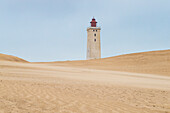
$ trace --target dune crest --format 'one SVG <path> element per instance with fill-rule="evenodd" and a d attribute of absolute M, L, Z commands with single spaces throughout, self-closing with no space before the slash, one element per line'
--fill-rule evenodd
<path fill-rule="evenodd" d="M 54 66 L 74 67 L 93 69 L 105 70 L 118 71 L 131 72 L 140 73 L 155 74 L 162 75 L 166 75 L 170 76 L 170 50 L 161 50 L 159 51 L 154 51 L 135 53 L 127 54 L 111 57 L 98 59 L 90 60 L 69 61 L 64 61 L 46 62 L 36 62 L 36 64 L 46 64 Z M 0 61 L 4 61 L 23 62 L 29 62 L 25 60 L 14 56 L 2 54 L 0 54 Z"/>
<path fill-rule="evenodd" d="M 94 69 L 106 70 L 117 71 L 131 72 L 140 73 L 145 73 L 162 75 L 166 75 L 170 76 L 170 50 L 162 50 L 158 51 L 153 51 L 136 53 L 128 54 L 121 55 L 112 57 L 105 58 L 92 60 L 88 60 L 72 61 L 63 61 L 53 62 L 49 62 L 47 63 L 51 65 L 68 66 L 81 67 L 85 68 Z"/>
<path fill-rule="evenodd" d="M 11 55 L 1 54 L 0 52 L 0 61 L 7 61 L 20 62 L 29 62 L 25 60 Z"/>

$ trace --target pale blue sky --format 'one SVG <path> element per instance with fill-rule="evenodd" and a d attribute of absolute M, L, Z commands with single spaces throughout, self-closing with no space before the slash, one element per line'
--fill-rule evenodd
<path fill-rule="evenodd" d="M 95 17 L 98 22 L 98 24 L 101 28 L 101 35 L 102 57 L 108 57 L 127 53 L 131 53 L 145 51 L 168 49 L 170 49 L 170 0 L 0 0 L 0 53 L 8 54 L 17 56 L 25 59 L 29 61 L 48 61 L 71 60 L 84 60 L 86 57 L 86 43 L 87 35 L 86 28 L 90 26 L 90 22 L 93 16 Z"/>

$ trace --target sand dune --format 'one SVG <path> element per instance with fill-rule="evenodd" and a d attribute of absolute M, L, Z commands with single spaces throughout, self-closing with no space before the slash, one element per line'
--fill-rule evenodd
<path fill-rule="evenodd" d="M 100 69 L 105 70 L 120 71 L 131 72 L 142 73 L 146 73 L 162 75 L 166 75 L 170 76 L 170 50 L 164 50 L 160 51 L 154 51 L 138 53 L 128 54 L 112 57 L 95 60 L 74 61 L 69 61 L 55 62 L 49 63 L 50 65 L 69 66 L 80 67 L 92 69 Z"/>
<path fill-rule="evenodd" d="M 145 70 L 144 73 L 146 73 L 148 67 L 150 72 L 147 73 L 154 73 L 154 66 L 159 65 L 164 68 L 168 67 L 166 72 L 169 72 L 168 64 L 169 60 L 169 50 L 166 51 L 150 52 L 125 55 L 109 58 L 96 60 L 82 61 L 64 62 L 42 63 L 33 63 L 17 62 L 14 60 L 0 60 L 0 113 L 170 113 L 170 76 L 162 76 L 161 73 L 167 75 L 169 74 L 157 71 L 155 73 L 161 75 L 149 74 L 144 74 L 140 73 L 137 69 L 146 66 L 143 70 Z M 133 71 L 139 73 L 126 72 L 119 71 L 121 70 L 126 71 L 131 71 L 129 67 L 125 65 L 133 65 L 135 69 Z M 113 65 L 117 64 L 117 71 L 112 71 L 116 69 Z M 135 66 L 140 65 L 136 69 Z M 138 58 L 145 59 L 140 61 L 141 60 Z M 160 71 L 162 70 L 160 67 Z"/>
<path fill-rule="evenodd" d="M 3 54 L 0 53 L 0 61 L 8 61 L 21 62 L 29 62 L 25 60 L 11 55 L 7 55 Z"/>
<path fill-rule="evenodd" d="M 50 66 L 46 64 L 40 64 L 22 63 L 2 61 L 0 64 L 0 92 L 0 113 L 23 113 L 27 112 L 34 113 L 121 113 L 152 113 L 166 113 L 170 112 L 170 77 L 144 74 L 131 73 L 110 71 L 97 70 L 89 69 L 68 67 L 56 66 Z"/>
<path fill-rule="evenodd" d="M 106 70 L 117 71 L 130 72 L 152 74 L 165 75 L 170 76 L 170 50 L 163 50 L 159 51 L 153 51 L 137 53 L 121 55 L 119 56 L 105 58 L 92 60 L 88 60 L 72 61 L 65 61 L 47 62 L 37 62 L 36 65 L 37 63 L 42 64 L 46 64 L 54 66 L 74 67 L 79 67 L 91 69 L 95 69 Z M 14 56 L 2 54 L 0 54 L 0 61 L 6 61 L 25 62 L 29 62 L 25 60 Z"/>

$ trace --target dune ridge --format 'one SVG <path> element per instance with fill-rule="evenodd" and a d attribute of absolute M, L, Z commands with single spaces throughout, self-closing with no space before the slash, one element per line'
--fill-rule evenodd
<path fill-rule="evenodd" d="M 86 60 L 68 61 L 64 61 L 46 62 L 33 62 L 31 63 L 42 64 L 46 64 L 54 66 L 76 67 L 79 67 L 91 69 L 107 70 L 114 71 L 121 71 L 128 72 L 143 73 L 154 74 L 170 76 L 170 50 L 161 50 L 159 51 L 152 51 L 136 53 L 127 54 L 111 57 L 98 59 L 90 60 Z M 29 62 L 25 60 L 14 56 L 2 54 L 0 54 L 0 61 L 5 61 L 24 62 Z"/>
<path fill-rule="evenodd" d="M 0 53 L 0 61 L 7 61 L 20 62 L 29 62 L 25 60 L 15 56 L 3 54 Z"/>
<path fill-rule="evenodd" d="M 69 66 L 80 67 L 92 69 L 108 70 L 115 71 L 133 72 L 140 73 L 147 73 L 152 74 L 165 75 L 170 76 L 170 50 L 161 50 L 159 51 L 153 51 L 136 53 L 128 54 L 121 55 L 112 57 L 105 58 L 92 60 L 88 60 L 72 61 L 67 61 L 49 62 L 45 62 L 50 65 Z"/>

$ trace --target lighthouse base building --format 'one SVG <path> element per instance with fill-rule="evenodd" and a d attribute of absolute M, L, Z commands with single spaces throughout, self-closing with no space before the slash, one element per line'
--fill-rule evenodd
<path fill-rule="evenodd" d="M 91 22 L 89 23 L 91 23 L 91 27 L 88 27 L 87 30 L 87 60 L 92 59 L 97 59 L 101 58 L 101 52 L 100 37 L 100 32 L 101 28 L 100 27 L 96 27 L 96 23 L 97 23 L 95 19 L 93 18 Z"/>

